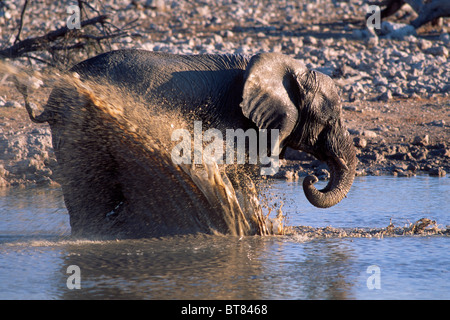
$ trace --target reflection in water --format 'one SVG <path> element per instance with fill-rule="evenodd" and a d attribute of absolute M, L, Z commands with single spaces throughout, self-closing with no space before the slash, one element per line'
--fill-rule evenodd
<path fill-rule="evenodd" d="M 66 268 L 70 265 L 78 265 L 82 271 L 82 290 L 62 290 L 64 299 L 91 299 L 108 297 L 134 299 L 270 299 L 277 298 L 300 299 L 342 299 L 353 298 L 351 291 L 355 280 L 351 275 L 352 265 L 348 248 L 326 241 L 310 248 L 303 243 L 293 243 L 290 239 L 273 237 L 262 238 L 258 236 L 239 239 L 235 237 L 207 236 L 184 236 L 167 239 L 138 240 L 103 243 L 69 243 L 63 246 L 66 253 L 61 267 L 58 287 L 63 287 L 67 279 Z"/>
<path fill-rule="evenodd" d="M 203 235 L 134 240 L 106 241 L 71 240 L 68 235 L 68 218 L 59 189 L 1 190 L 0 203 L 0 299 L 91 299 L 118 298 L 139 299 L 394 299 L 450 299 L 449 244 L 447 236 L 416 236 L 364 239 L 354 238 L 309 239 L 304 235 L 231 237 Z M 337 227 L 385 227 L 391 217 L 396 225 L 402 225 L 404 216 L 412 221 L 425 216 L 435 220 L 442 226 L 450 224 L 448 213 L 450 180 L 425 177 L 406 179 L 387 177 L 357 178 L 347 199 L 329 210 L 320 210 L 309 207 L 304 203 L 300 185 L 276 182 L 272 190 L 278 197 L 275 201 L 284 200 L 283 212 L 288 214 L 290 225 L 306 224 L 323 227 L 330 225 Z M 375 264 L 381 269 L 381 290 L 368 290 L 366 282 L 368 277 L 367 268 Z M 66 269 L 71 265 L 78 265 L 81 271 L 81 290 L 69 290 L 66 285 L 69 275 Z M 429 197 L 408 198 L 408 185 L 411 193 L 421 186 Z"/>
<path fill-rule="evenodd" d="M 261 272 L 261 265 L 257 257 L 263 252 L 264 241 L 240 241 L 235 237 L 230 238 L 218 236 L 186 236 L 163 239 L 121 241 L 117 243 L 74 245 L 69 245 L 65 248 L 71 252 L 65 259 L 64 265 L 77 264 L 83 271 L 83 290 L 77 291 L 66 291 L 64 297 L 72 299 L 77 297 L 90 298 L 114 296 L 119 298 L 148 299 L 207 299 L 213 297 L 221 299 L 240 299 L 244 298 L 257 299 L 263 295 L 263 284 L 259 276 Z"/>
<path fill-rule="evenodd" d="M 290 299 L 344 299 L 353 298 L 352 288 L 355 284 L 355 280 L 352 276 L 352 250 L 344 244 L 333 241 L 324 241 L 308 243 L 291 243 L 292 239 L 286 239 L 282 242 L 276 241 L 264 257 L 263 264 L 267 273 L 272 275 L 274 281 L 269 281 L 266 284 L 266 298 L 277 297 L 286 297 Z"/>

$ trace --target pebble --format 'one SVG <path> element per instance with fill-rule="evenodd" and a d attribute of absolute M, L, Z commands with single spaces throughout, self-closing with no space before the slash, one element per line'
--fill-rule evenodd
<path fill-rule="evenodd" d="M 8 101 L 3 104 L 3 107 L 10 108 L 22 108 L 22 106 L 19 102 L 12 100 Z"/>
<path fill-rule="evenodd" d="M 436 168 L 432 168 L 429 172 L 430 177 L 431 176 L 444 177 L 446 175 L 446 171 L 440 167 Z"/>
<path fill-rule="evenodd" d="M 412 177 L 417 175 L 413 172 L 409 170 L 406 171 L 402 170 L 397 170 L 399 171 L 394 171 L 394 176 L 395 174 L 396 173 L 398 177 Z"/>
<path fill-rule="evenodd" d="M 428 125 L 440 127 L 445 127 L 446 123 L 444 120 L 435 120 L 429 123 L 426 124 Z"/>
<path fill-rule="evenodd" d="M 165 0 L 147 0 L 144 6 L 147 8 L 149 8 L 158 11 L 165 11 L 166 9 L 166 7 Z"/>
<path fill-rule="evenodd" d="M 363 138 L 357 137 L 355 137 L 354 140 L 355 146 L 359 148 L 365 148 L 367 145 L 367 140 Z"/>
<path fill-rule="evenodd" d="M 344 110 L 356 112 L 361 111 L 357 106 L 344 106 L 343 108 Z"/>
<path fill-rule="evenodd" d="M 307 36 L 303 39 L 303 43 L 311 45 L 317 45 L 318 42 L 316 38 L 312 36 Z"/>
<path fill-rule="evenodd" d="M 232 31 L 228 30 L 226 30 L 223 35 L 223 36 L 227 38 L 230 38 L 234 37 L 234 33 Z"/>
<path fill-rule="evenodd" d="M 381 94 L 378 98 L 378 100 L 385 102 L 386 102 L 392 99 L 392 94 L 391 90 L 387 90 Z"/>
<path fill-rule="evenodd" d="M 443 44 L 450 44 L 450 34 L 448 33 L 441 33 L 439 37 L 439 40 L 443 42 L 445 43 Z"/>
<path fill-rule="evenodd" d="M 418 145 L 425 146 L 429 144 L 429 136 L 427 135 L 423 135 L 425 136 L 415 136 L 413 141 L 413 145 Z"/>
<path fill-rule="evenodd" d="M 425 50 L 424 53 L 433 55 L 434 56 L 442 56 L 446 58 L 449 56 L 449 52 L 447 48 L 444 46 L 435 46 Z"/>
<path fill-rule="evenodd" d="M 376 76 L 373 81 L 374 85 L 379 86 L 384 86 L 384 87 L 388 85 L 389 82 L 388 81 L 385 77 L 380 76 Z"/>
<path fill-rule="evenodd" d="M 418 42 L 418 47 L 423 51 L 428 49 L 432 47 L 433 43 L 434 42 L 424 39 L 420 39 Z"/>

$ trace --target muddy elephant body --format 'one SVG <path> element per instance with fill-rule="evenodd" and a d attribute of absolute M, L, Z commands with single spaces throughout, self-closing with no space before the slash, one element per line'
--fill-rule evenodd
<path fill-rule="evenodd" d="M 280 153 L 287 147 L 303 150 L 326 162 L 331 170 L 331 178 L 324 190 L 318 190 L 312 185 L 318 180 L 311 175 L 304 180 L 305 195 L 313 205 L 325 208 L 338 203 L 350 189 L 355 174 L 356 160 L 353 144 L 341 122 L 341 109 L 338 95 L 332 81 L 325 75 L 307 69 L 299 62 L 281 54 L 262 54 L 249 58 L 237 55 L 198 55 L 188 56 L 149 52 L 140 50 L 120 50 L 106 53 L 82 62 L 69 70 L 79 83 L 94 81 L 108 90 L 126 92 L 140 102 L 134 111 L 133 103 L 127 104 L 124 112 L 133 113 L 143 109 L 141 127 L 159 127 L 158 123 L 145 121 L 148 106 L 181 114 L 187 123 L 200 120 L 205 128 L 216 128 L 224 132 L 228 129 L 279 129 Z M 144 237 L 204 232 L 230 233 L 230 226 L 218 207 L 209 201 L 188 175 L 170 161 L 169 157 L 142 141 L 135 129 L 126 128 L 99 109 L 99 105 L 108 100 L 108 92 L 103 92 L 103 102 L 96 101 L 95 88 L 88 94 L 77 86 L 63 85 L 54 89 L 38 121 L 49 121 L 52 131 L 53 143 L 59 167 L 59 176 L 69 214 L 73 234 L 81 236 Z M 231 233 L 255 234 L 262 232 L 250 217 L 247 229 Z"/>

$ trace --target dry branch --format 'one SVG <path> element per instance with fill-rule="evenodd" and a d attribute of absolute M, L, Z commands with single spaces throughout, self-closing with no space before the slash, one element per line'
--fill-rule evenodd
<path fill-rule="evenodd" d="M 20 19 L 19 27 L 18 28 L 18 32 L 15 40 L 14 43 L 15 45 L 19 40 L 20 42 L 20 35 L 23 27 L 23 23 L 25 11 L 27 7 L 28 3 L 28 0 L 25 0 L 25 2 L 21 12 Z"/>
<path fill-rule="evenodd" d="M 42 36 L 27 39 L 20 41 L 9 47 L 0 51 L 0 58 L 16 58 L 24 56 L 26 53 L 33 52 L 41 50 L 48 49 L 54 41 L 66 36 L 72 30 L 66 27 L 63 27 L 56 30 L 50 32 Z M 80 23 L 82 28 L 86 26 L 95 24 L 100 23 L 104 23 L 108 19 L 108 15 L 101 15 L 91 19 L 85 20 Z M 76 47 L 82 46 L 82 44 L 79 44 L 74 46 Z M 122 34 L 118 35 L 116 36 L 121 36 Z M 53 48 L 57 49 L 58 47 Z"/>

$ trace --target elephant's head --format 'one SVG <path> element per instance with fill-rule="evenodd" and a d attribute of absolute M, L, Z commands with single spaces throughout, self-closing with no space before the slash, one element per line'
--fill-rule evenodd
<path fill-rule="evenodd" d="M 314 176 L 309 176 L 304 179 L 303 186 L 306 197 L 315 207 L 326 208 L 335 205 L 345 197 L 351 186 L 355 175 L 356 165 L 356 155 L 354 145 L 341 121 L 341 107 L 339 94 L 331 78 L 319 72 L 308 70 L 301 62 L 284 55 L 273 53 L 264 53 L 252 57 L 246 70 L 243 97 L 241 105 L 244 115 L 254 122 L 260 129 L 279 129 L 280 150 L 287 147 L 308 152 L 318 159 L 327 163 L 331 172 L 330 180 L 324 189 L 318 191 L 313 184 L 319 180 Z"/>

